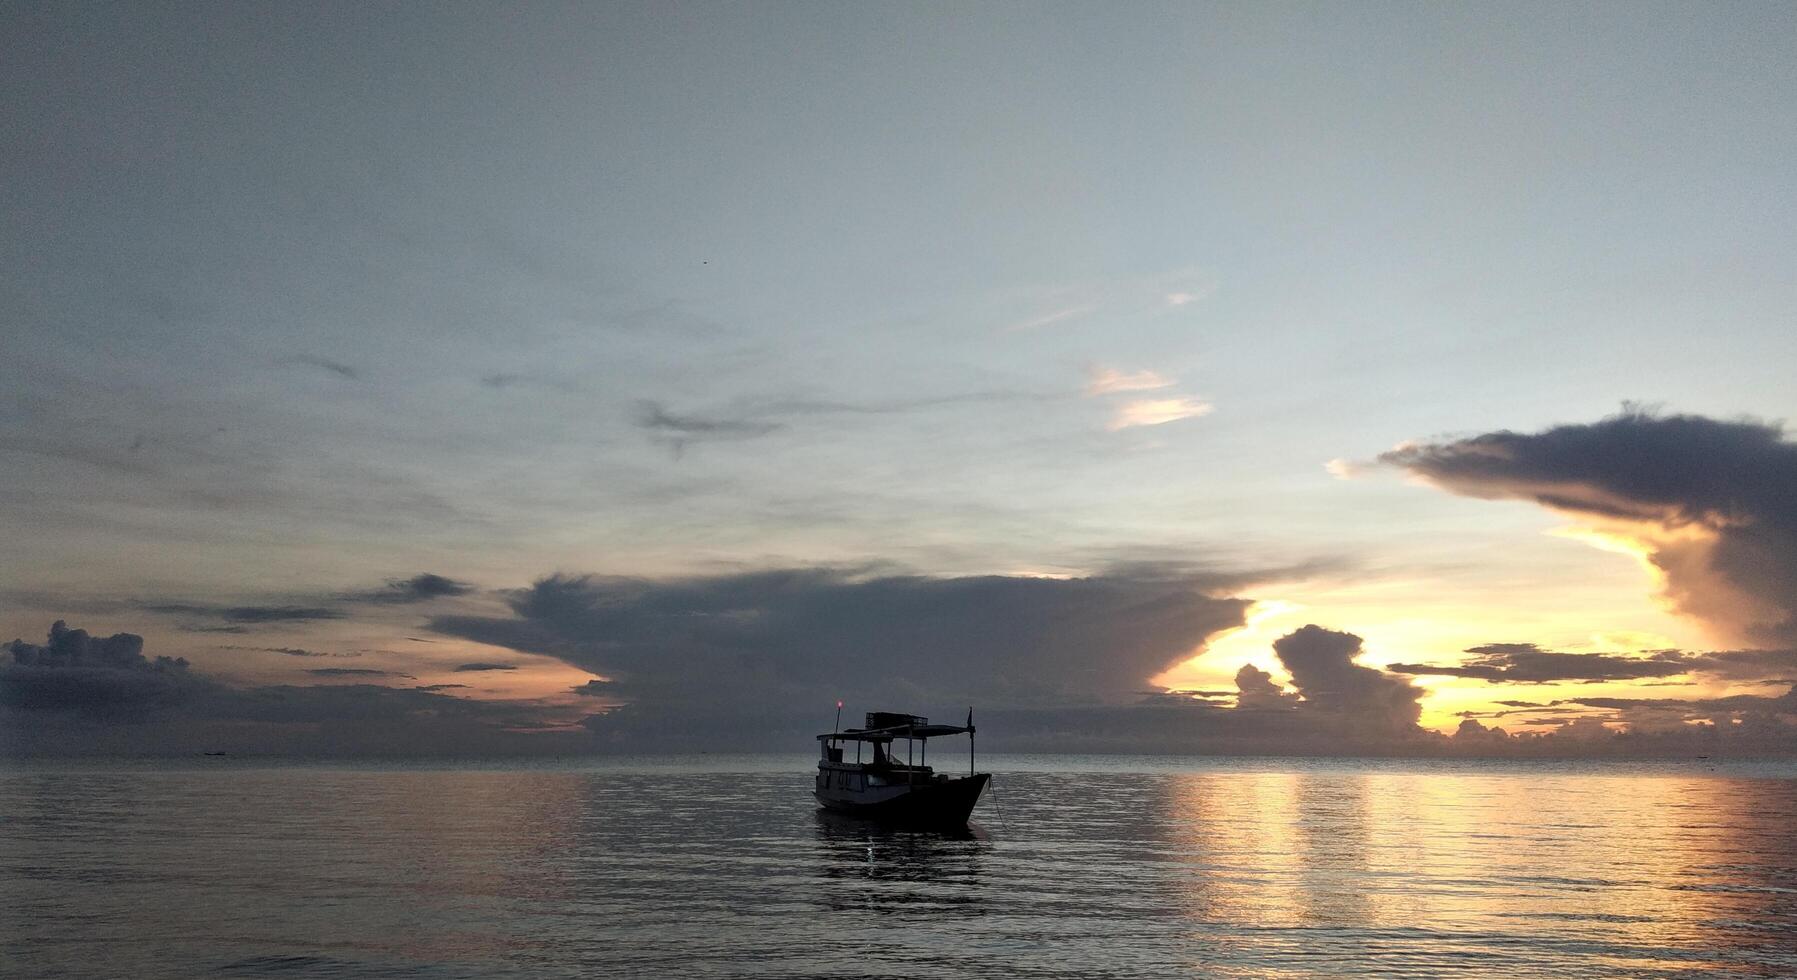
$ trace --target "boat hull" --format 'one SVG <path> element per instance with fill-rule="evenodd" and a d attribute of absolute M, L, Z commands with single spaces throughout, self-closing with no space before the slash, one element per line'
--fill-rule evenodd
<path fill-rule="evenodd" d="M 894 788 L 903 792 L 878 795 L 848 792 L 816 791 L 814 795 L 822 807 L 831 811 L 868 819 L 922 826 L 964 826 L 990 779 L 990 773 L 981 773 L 970 776 Z"/>

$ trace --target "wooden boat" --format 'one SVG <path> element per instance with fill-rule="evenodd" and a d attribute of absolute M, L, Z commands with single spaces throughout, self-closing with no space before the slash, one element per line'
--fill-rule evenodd
<path fill-rule="evenodd" d="M 972 711 L 965 726 L 930 724 L 927 718 L 894 712 L 868 712 L 864 728 L 843 730 L 818 735 L 821 751 L 814 796 L 826 810 L 899 823 L 944 827 L 964 827 L 991 774 L 974 772 Z M 961 734 L 969 735 L 968 774 L 952 776 L 935 772 L 926 762 L 928 739 Z M 901 740 L 906 744 L 902 762 L 894 746 Z M 853 760 L 849 758 L 848 745 L 854 745 Z"/>

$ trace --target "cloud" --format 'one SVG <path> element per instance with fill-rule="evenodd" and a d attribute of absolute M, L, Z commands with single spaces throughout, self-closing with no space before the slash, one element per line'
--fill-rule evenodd
<path fill-rule="evenodd" d="M 827 398 L 793 396 L 744 398 L 703 413 L 675 413 L 658 401 L 647 400 L 637 403 L 636 426 L 650 432 L 652 438 L 672 447 L 678 457 L 690 443 L 713 441 L 741 441 L 763 437 L 789 428 L 786 419 L 825 416 L 878 416 L 972 404 L 1052 401 L 1065 395 L 1007 390 L 982 390 L 920 397 L 871 401 L 850 401 Z"/>
<path fill-rule="evenodd" d="M 1200 400 L 1184 397 L 1162 399 L 1132 400 L 1118 407 L 1107 427 L 1112 432 L 1132 427 L 1160 425 L 1184 419 L 1205 416 L 1213 411 L 1213 406 Z"/>
<path fill-rule="evenodd" d="M 456 672 L 512 671 L 518 669 L 516 665 L 512 664 L 484 662 L 461 663 L 452 669 Z"/>
<path fill-rule="evenodd" d="M 1691 659 L 1675 651 L 1664 651 L 1645 657 L 1570 653 L 1544 650 L 1531 643 L 1502 643 L 1469 648 L 1466 652 L 1475 656 L 1459 665 L 1388 664 L 1386 670 L 1401 674 L 1451 676 L 1481 679 L 1492 682 L 1527 683 L 1548 683 L 1568 681 L 1595 682 L 1669 677 L 1690 672 L 1696 666 Z"/>
<path fill-rule="evenodd" d="M 1256 710 L 1272 708 L 1282 710 L 1294 708 L 1299 700 L 1296 694 L 1286 692 L 1283 687 L 1273 681 L 1270 673 L 1250 665 L 1243 665 L 1235 675 L 1237 707 L 1244 709 Z"/>
<path fill-rule="evenodd" d="M 1234 706 L 1185 694 L 1150 696 L 1131 706 L 1072 706 L 1061 709 L 1031 709 L 993 712 L 993 727 L 1028 746 L 1054 745 L 1060 751 L 1180 751 L 1211 754 L 1428 755 L 1450 754 L 1448 739 L 1418 726 L 1422 691 L 1404 679 L 1353 662 L 1363 651 L 1360 637 L 1310 624 L 1274 641 L 1274 653 L 1293 680 L 1288 692 L 1266 671 L 1248 664 L 1237 670 Z"/>
<path fill-rule="evenodd" d="M 1061 283 L 1047 289 L 1032 289 L 1003 299 L 1008 332 L 1025 332 L 1060 324 L 1071 324 L 1101 313 L 1107 324 L 1175 313 L 1211 296 L 1216 288 L 1214 277 L 1199 267 L 1182 267 L 1141 275 L 1108 277 Z"/>
<path fill-rule="evenodd" d="M 196 620 L 180 626 L 184 631 L 241 634 L 256 626 L 347 619 L 359 604 L 392 605 L 420 603 L 442 598 L 464 596 L 474 591 L 474 586 L 432 573 L 422 573 L 406 579 L 394 579 L 377 588 L 320 595 L 297 597 L 299 602 L 231 605 L 180 600 L 138 601 L 126 604 L 130 608 L 165 615 L 187 617 Z"/>
<path fill-rule="evenodd" d="M 611 692 L 631 704 L 599 724 L 616 727 L 632 722 L 765 728 L 773 719 L 810 718 L 839 697 L 871 706 L 914 706 L 912 710 L 952 710 L 955 706 L 1129 703 L 1145 680 L 1191 654 L 1216 632 L 1240 625 L 1249 601 L 1208 594 L 1223 578 L 1121 572 L 1084 578 L 873 576 L 835 569 L 797 568 L 731 575 L 664 580 L 553 575 L 508 596 L 513 617 L 438 616 L 430 625 L 439 632 L 527 652 L 548 654 L 614 680 Z"/>
<path fill-rule="evenodd" d="M 681 415 L 670 412 L 659 402 L 646 400 L 638 403 L 637 424 L 642 428 L 661 433 L 671 433 L 682 439 L 743 439 L 763 436 L 779 430 L 781 426 L 776 423 L 748 419 L 712 418 L 696 415 Z"/>
<path fill-rule="evenodd" d="M 553 656 L 610 678 L 574 690 L 623 705 L 588 717 L 588 727 L 604 740 L 662 739 L 664 744 L 728 735 L 740 739 L 801 738 L 823 720 L 838 697 L 856 706 L 958 716 L 970 702 L 1006 732 L 1011 744 L 1083 750 L 1313 752 L 1317 753 L 1427 751 L 1433 735 L 1417 726 L 1422 691 L 1404 679 L 1354 662 L 1362 649 L 1359 637 L 1310 625 L 1281 639 L 1273 649 L 1293 681 L 1289 693 L 1253 665 L 1239 671 L 1233 708 L 1218 698 L 1140 693 L 1141 682 L 1190 655 L 1219 631 L 1241 624 L 1249 600 L 1216 597 L 1219 580 L 1199 573 L 1176 575 L 1147 567 L 1082 578 L 871 576 L 831 569 L 795 569 L 676 580 L 551 576 L 508 596 L 513 617 L 438 616 L 432 628 L 451 635 Z"/>
<path fill-rule="evenodd" d="M 262 623 L 325 620 L 345 618 L 342 611 L 327 608 L 300 606 L 237 606 L 220 610 L 218 615 L 229 623 Z"/>
<path fill-rule="evenodd" d="M 13 641 L 0 651 L 0 754 L 162 754 L 224 749 L 234 752 L 349 756 L 550 753 L 711 745 L 723 736 L 740 745 L 790 748 L 826 722 L 825 690 L 842 693 L 857 709 L 902 708 L 959 718 L 970 699 L 979 706 L 984 746 L 1061 751 L 1179 751 L 1195 753 L 1534 756 L 1797 753 L 1797 695 L 1700 698 L 1592 697 L 1539 702 L 1507 701 L 1503 712 L 1464 712 L 1463 720 L 1521 715 L 1515 733 L 1480 723 L 1446 738 L 1416 727 L 1420 691 L 1402 678 L 1360 665 L 1361 638 L 1312 625 L 1280 638 L 1273 650 L 1291 679 L 1291 691 L 1251 664 L 1238 670 L 1232 707 L 1225 691 L 1139 694 L 1105 679 L 1114 665 L 1126 675 L 1158 671 L 1165 651 L 1241 618 L 1242 606 L 1203 594 L 1219 579 L 1100 576 L 1037 595 L 1028 583 L 1066 580 L 871 578 L 838 571 L 751 582 L 744 576 L 662 582 L 549 578 L 510 597 L 521 615 L 494 621 L 571 659 L 633 664 L 633 677 L 592 680 L 572 690 L 578 702 L 482 699 L 441 693 L 468 689 L 459 683 L 393 687 L 354 681 L 410 675 L 373 669 L 319 668 L 311 675 L 350 683 L 234 688 L 195 675 L 183 659 L 146 657 L 133 633 L 97 639 L 58 622 L 45 645 Z M 1078 657 L 1035 656 L 1037 644 L 1062 640 L 1075 633 Z M 909 632 L 903 625 L 921 612 L 941 615 L 955 638 L 935 627 Z M 1005 700 L 992 691 L 1019 676 L 1030 682 L 1035 696 Z M 1105 636 L 1120 618 L 1158 621 L 1151 627 Z M 787 641 L 821 633 L 792 657 Z M 656 629 L 668 629 L 669 644 L 656 643 Z"/>
<path fill-rule="evenodd" d="M 261 624 L 341 619 L 347 614 L 341 610 L 322 606 L 274 605 L 219 606 L 185 602 L 151 602 L 138 604 L 145 611 L 173 615 L 201 616 L 219 619 L 229 624 Z M 211 632 L 239 632 L 229 627 L 225 628 L 197 626 L 192 631 Z"/>
<path fill-rule="evenodd" d="M 350 595 L 346 597 L 356 601 L 391 604 L 407 604 L 427 601 L 438 598 L 461 596 L 473 592 L 473 586 L 437 574 L 423 573 L 408 579 L 389 581 L 384 588 Z"/>
<path fill-rule="evenodd" d="M 68 628 L 60 619 L 51 626 L 46 644 L 36 645 L 17 639 L 0 648 L 11 657 L 0 665 L 0 707 L 27 712 L 65 712 L 91 718 L 132 719 L 180 703 L 205 686 L 205 682 L 190 673 L 188 660 L 163 656 L 151 660 L 142 655 L 143 638 L 133 633 L 119 633 L 103 638 L 90 636 L 85 630 Z"/>
<path fill-rule="evenodd" d="M 1090 397 L 1121 393 L 1155 390 L 1172 386 L 1176 382 L 1148 369 L 1126 373 L 1116 369 L 1093 366 L 1088 370 L 1088 382 L 1083 392 Z"/>
<path fill-rule="evenodd" d="M 648 431 L 653 439 L 669 446 L 676 458 L 683 456 L 688 445 L 697 442 L 738 441 L 764 437 L 780 430 L 784 426 L 770 421 L 741 418 L 710 417 L 678 414 L 668 411 L 660 402 L 645 400 L 638 403 L 636 421 L 638 427 Z"/>
<path fill-rule="evenodd" d="M 1643 651 L 1632 655 L 1558 652 L 1543 649 L 1532 643 L 1493 643 L 1466 649 L 1471 658 L 1458 664 L 1387 664 L 1386 671 L 1411 675 L 1467 677 L 1498 683 L 1546 684 L 1568 682 L 1640 681 L 1644 687 L 1654 679 L 1700 673 L 1720 681 L 1769 683 L 1782 680 L 1797 669 L 1797 650 L 1740 650 L 1697 652 L 1674 650 Z M 1498 701 L 1503 705 L 1515 707 L 1534 706 L 1532 702 Z"/>
<path fill-rule="evenodd" d="M 371 668 L 351 668 L 330 667 L 309 669 L 305 673 L 314 676 L 329 678 L 354 677 L 411 677 L 411 675 L 398 672 Z"/>
<path fill-rule="evenodd" d="M 1751 420 L 1723 421 L 1692 415 L 1661 416 L 1633 409 L 1593 424 L 1560 426 L 1532 434 L 1501 431 L 1452 441 L 1404 446 L 1380 456 L 1383 463 L 1405 469 L 1450 492 L 1485 499 L 1522 499 L 1583 519 L 1599 533 L 1612 536 L 1640 553 L 1662 577 L 1664 597 L 1679 611 L 1702 621 L 1729 639 L 1782 645 L 1797 642 L 1797 444 L 1785 440 L 1780 426 Z"/>
<path fill-rule="evenodd" d="M 1797 650 L 1750 650 L 1718 651 L 1690 655 L 1689 660 L 1693 670 L 1709 674 L 1723 680 L 1762 680 L 1787 676 L 1797 669 Z"/>
<path fill-rule="evenodd" d="M 436 693 L 462 685 L 399 688 L 363 683 L 235 688 L 196 674 L 184 658 L 144 657 L 142 638 L 130 632 L 95 638 L 58 620 L 44 645 L 17 640 L 0 647 L 0 755 L 163 755 L 215 750 L 280 755 L 460 755 L 570 752 L 591 744 L 577 724 L 580 712 L 532 700 L 485 701 Z M 368 669 L 322 668 L 307 673 L 337 680 L 409 675 Z"/>
<path fill-rule="evenodd" d="M 338 361 L 315 355 L 307 354 L 299 354 L 288 359 L 289 363 L 305 365 L 319 369 L 348 380 L 362 380 L 362 374 L 355 368 Z"/>
<path fill-rule="evenodd" d="M 1018 390 L 980 390 L 960 393 L 907 398 L 856 402 L 824 398 L 788 397 L 746 399 L 738 402 L 732 414 L 747 420 L 787 416 L 850 415 L 887 415 L 969 404 L 981 404 L 1053 401 L 1062 395 Z"/>
<path fill-rule="evenodd" d="M 218 649 L 253 652 L 270 652 L 292 657 L 315 658 L 338 657 L 355 657 L 361 654 L 353 652 L 347 653 L 333 653 L 309 650 L 304 648 L 230 645 L 217 647 Z"/>
<path fill-rule="evenodd" d="M 1084 316 L 1096 312 L 1099 307 L 1095 304 L 1081 304 L 1063 308 L 1039 315 L 1011 324 L 1007 329 L 1011 331 L 1028 331 Z"/>
<path fill-rule="evenodd" d="M 1289 674 L 1306 711 L 1333 713 L 1349 721 L 1355 727 L 1370 727 L 1396 733 L 1414 733 L 1421 712 L 1420 699 L 1424 691 L 1405 680 L 1353 662 L 1362 651 L 1362 639 L 1354 634 L 1330 630 L 1314 625 L 1307 625 L 1275 641 L 1272 647 Z"/>

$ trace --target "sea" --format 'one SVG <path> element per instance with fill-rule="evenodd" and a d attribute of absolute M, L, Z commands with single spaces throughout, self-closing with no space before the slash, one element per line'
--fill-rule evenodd
<path fill-rule="evenodd" d="M 448 764 L 291 762 L 213 757 L 171 762 L 0 763 L 0 977 L 22 978 L 999 977 L 1598 977 L 1797 976 L 1797 767 L 1790 762 L 1530 763 L 1008 756 L 981 759 L 995 779 L 966 833 L 902 831 L 819 813 L 811 798 L 812 758 L 715 755 Z"/>

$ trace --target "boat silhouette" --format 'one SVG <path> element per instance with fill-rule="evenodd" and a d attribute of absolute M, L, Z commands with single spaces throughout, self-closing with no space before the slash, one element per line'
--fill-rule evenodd
<path fill-rule="evenodd" d="M 973 738 L 975 731 L 970 708 L 966 726 L 932 724 L 924 717 L 894 712 L 867 712 L 864 727 L 818 734 L 821 751 L 814 795 L 824 809 L 863 818 L 912 825 L 963 828 L 991 776 L 974 770 Z M 926 764 L 928 739 L 963 734 L 969 737 L 968 774 L 952 776 L 937 772 Z M 896 756 L 895 743 L 905 742 L 905 758 L 901 763 Z M 856 748 L 852 762 L 846 755 L 849 744 Z"/>

